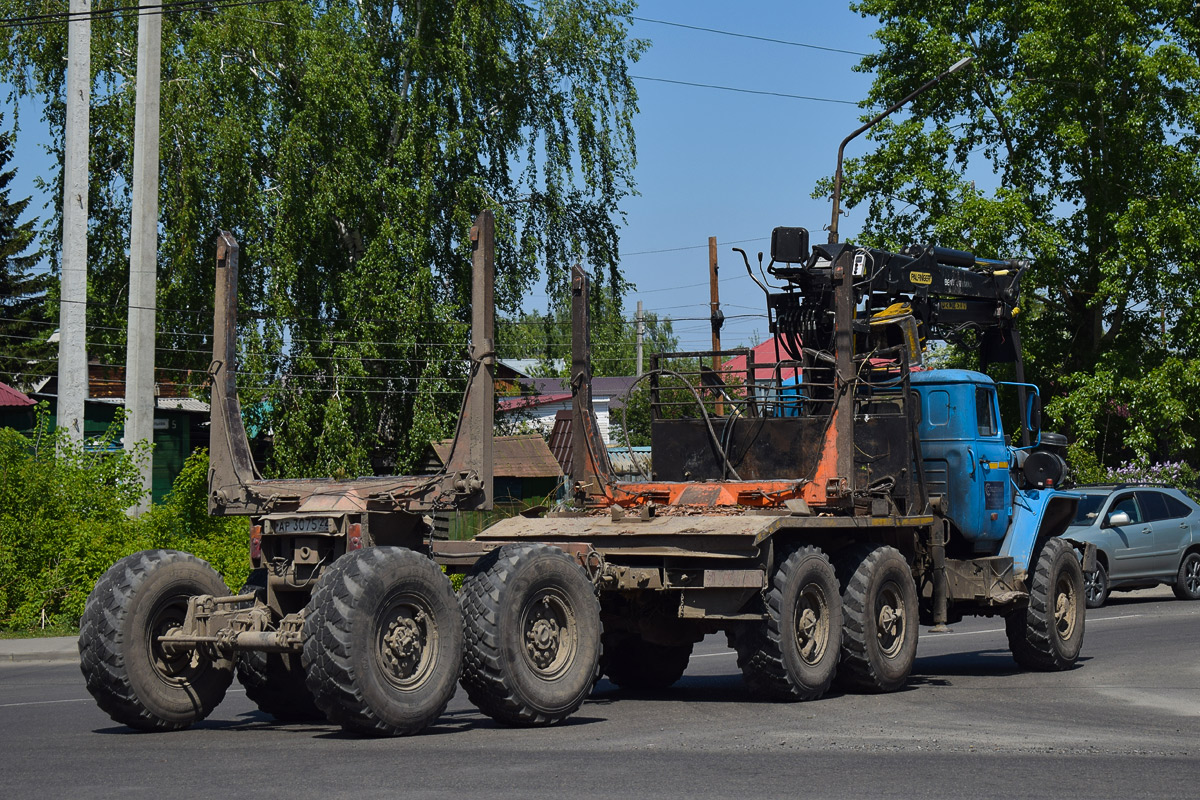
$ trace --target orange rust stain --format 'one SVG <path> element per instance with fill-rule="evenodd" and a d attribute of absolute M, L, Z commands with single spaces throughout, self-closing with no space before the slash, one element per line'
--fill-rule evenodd
<path fill-rule="evenodd" d="M 831 421 L 826 431 L 825 439 L 812 482 L 805 486 L 804 499 L 811 505 L 823 506 L 828 504 L 826 489 L 829 481 L 840 477 L 838 473 L 838 412 L 835 410 Z"/>
<path fill-rule="evenodd" d="M 728 481 L 721 482 L 637 483 L 623 483 L 612 486 L 610 495 L 603 504 L 635 507 L 651 502 L 662 505 L 683 505 L 713 507 L 728 506 L 742 506 L 763 508 L 780 506 L 784 501 L 802 496 L 805 486 L 798 481 Z"/>

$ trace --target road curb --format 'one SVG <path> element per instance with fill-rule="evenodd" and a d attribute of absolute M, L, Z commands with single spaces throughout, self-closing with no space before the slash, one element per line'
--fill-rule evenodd
<path fill-rule="evenodd" d="M 59 663 L 79 663 L 78 640 L 74 637 L 56 637 L 45 639 L 14 639 L 0 640 L 0 664 Z"/>

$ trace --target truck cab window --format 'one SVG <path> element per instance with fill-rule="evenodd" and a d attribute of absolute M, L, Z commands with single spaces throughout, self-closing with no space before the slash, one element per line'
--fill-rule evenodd
<path fill-rule="evenodd" d="M 978 435 L 991 437 L 998 435 L 997 419 L 996 421 L 994 394 L 992 390 L 984 388 L 976 388 L 976 408 Z"/>

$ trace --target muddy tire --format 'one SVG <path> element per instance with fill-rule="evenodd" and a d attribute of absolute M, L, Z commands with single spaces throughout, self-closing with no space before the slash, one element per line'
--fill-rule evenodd
<path fill-rule="evenodd" d="M 891 546 L 867 546 L 854 549 L 838 560 L 837 572 L 842 589 L 843 630 L 837 679 L 840 686 L 853 690 L 876 693 L 897 691 L 906 684 L 915 660 L 919 626 L 918 595 L 910 567 L 901 553 Z"/>
<path fill-rule="evenodd" d="M 454 693 L 462 659 L 462 622 L 458 604 L 448 578 L 431 560 L 413 551 L 396 547 L 370 547 L 339 558 L 320 580 L 306 609 L 302 661 L 306 674 L 306 687 L 327 719 L 351 732 L 374 736 L 396 736 L 417 733 L 439 718 Z"/>
<path fill-rule="evenodd" d="M 818 548 L 806 546 L 795 551 L 776 569 L 766 600 L 768 620 L 742 628 L 735 640 L 739 664 L 746 684 L 752 695 L 761 699 L 788 701 L 817 699 L 827 691 L 833 680 L 837 669 L 843 627 L 841 598 L 835 573 L 826 555 Z"/>
<path fill-rule="evenodd" d="M 676 683 L 686 671 L 693 649 L 693 643 L 666 645 L 649 642 L 635 634 L 619 634 L 604 637 L 603 646 L 602 670 L 605 676 L 620 688 L 634 690 L 659 690 L 667 688 Z"/>
<path fill-rule="evenodd" d="M 229 591 L 215 571 L 207 563 L 189 554 L 168 550 L 143 551 L 120 560 L 102 576 L 88 598 L 81 621 L 79 644 L 81 669 L 88 689 L 99 705 L 116 722 L 144 731 L 181 730 L 208 716 L 222 700 L 233 678 L 234 661 L 209 652 L 167 652 L 156 639 L 183 624 L 189 597 L 196 595 L 225 596 Z"/>
<path fill-rule="evenodd" d="M 324 714 L 317 707 L 305 684 L 305 672 L 298 654 L 243 651 L 237 657 L 237 677 L 247 696 L 261 711 L 283 722 L 299 722 L 324 719 Z M 261 603 L 266 604 L 267 589 L 265 568 L 252 571 L 239 594 L 255 594 Z"/>
<path fill-rule="evenodd" d="M 1186 553 L 1181 562 L 1173 588 L 1173 592 L 1178 599 L 1185 600 L 1200 600 L 1200 553 L 1196 552 Z"/>
<path fill-rule="evenodd" d="M 1023 668 L 1039 671 L 1058 671 L 1067 669 L 1075 664 L 1083 644 L 1086 596 L 1082 568 L 1073 548 L 1063 539 L 1053 538 L 1046 541 L 1036 560 L 1030 581 L 1029 604 L 1027 608 L 1006 615 L 1006 633 L 1014 660 Z"/>
<path fill-rule="evenodd" d="M 1093 573 L 1085 573 L 1085 594 L 1086 608 L 1091 609 L 1101 608 L 1105 603 L 1110 593 L 1110 584 L 1107 569 L 1097 560 L 1096 569 Z"/>
<path fill-rule="evenodd" d="M 460 595 L 465 620 L 466 644 L 462 684 L 472 702 L 485 714 L 502 723 L 520 726 L 551 725 L 568 717 L 582 705 L 597 678 L 601 644 L 600 607 L 591 583 L 577 563 L 559 548 L 542 544 L 507 545 L 481 564 L 465 581 Z"/>

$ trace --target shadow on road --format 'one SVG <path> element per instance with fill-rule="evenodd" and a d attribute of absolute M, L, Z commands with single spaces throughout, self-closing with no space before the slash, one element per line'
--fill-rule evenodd
<path fill-rule="evenodd" d="M 915 660 L 909 684 L 940 685 L 949 685 L 945 677 L 1006 676 L 1022 674 L 1029 671 L 1015 664 L 1009 650 L 999 648 L 946 654 L 934 656 L 919 657 Z M 1091 659 L 1082 655 L 1071 669 L 1076 669 Z"/>

